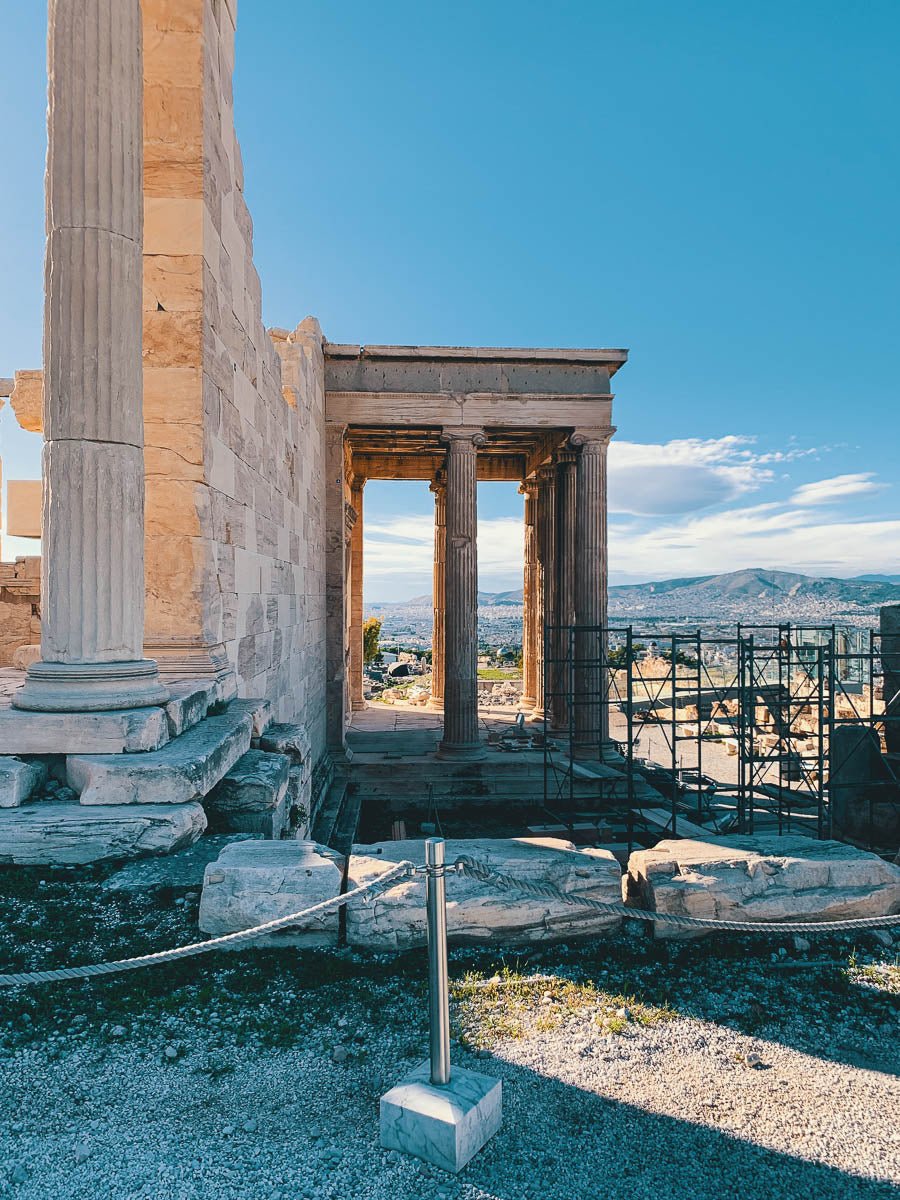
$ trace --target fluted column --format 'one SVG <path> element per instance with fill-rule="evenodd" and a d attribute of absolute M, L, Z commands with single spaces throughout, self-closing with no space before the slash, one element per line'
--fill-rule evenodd
<path fill-rule="evenodd" d="M 607 449 L 612 430 L 578 430 L 571 440 L 577 454 L 576 475 L 576 531 L 575 604 L 577 626 L 588 627 L 577 634 L 575 650 L 575 694 L 574 698 L 575 752 L 582 756 L 601 757 L 609 751 L 605 658 L 606 652 L 604 631 L 607 623 L 606 471 Z"/>
<path fill-rule="evenodd" d="M 522 649 L 523 657 L 523 693 L 521 703 L 526 710 L 532 710 L 538 702 L 537 648 L 536 634 L 538 590 L 537 532 L 537 485 L 532 481 L 526 481 L 519 490 L 525 495 L 524 512 L 524 553 Z"/>
<path fill-rule="evenodd" d="M 445 658 L 446 548 L 446 482 L 441 474 L 430 486 L 435 498 L 434 554 L 433 571 L 433 623 L 432 646 L 432 681 L 430 707 L 442 710 L 444 702 Z"/>
<path fill-rule="evenodd" d="M 363 491 L 366 480 L 355 475 L 351 481 L 351 505 L 356 515 L 351 531 L 350 542 L 350 700 L 352 710 L 364 709 L 366 705 L 363 693 L 364 661 L 363 626 Z"/>
<path fill-rule="evenodd" d="M 548 631 L 556 625 L 556 513 L 555 470 L 551 467 L 544 467 L 538 472 L 536 553 L 538 566 L 537 575 L 537 618 L 535 630 L 537 672 L 536 677 L 536 702 L 533 715 L 539 719 L 545 716 L 545 701 L 547 692 L 545 676 L 547 652 L 552 649 L 547 645 Z"/>
<path fill-rule="evenodd" d="M 566 729 L 569 719 L 567 693 L 570 683 L 568 667 L 569 643 L 569 629 L 575 622 L 575 566 L 577 554 L 576 531 L 576 453 L 568 449 L 560 455 L 557 470 L 556 512 L 557 518 L 557 635 L 554 653 L 555 669 L 552 687 L 553 699 L 551 718 L 553 726 L 558 729 Z"/>
<path fill-rule="evenodd" d="M 485 440 L 481 430 L 469 427 L 453 427 L 443 431 L 448 448 L 447 461 L 446 506 L 444 734 L 440 749 L 443 757 L 478 758 L 484 752 L 479 735 L 477 703 L 477 449 Z"/>
<path fill-rule="evenodd" d="M 140 0 L 49 0 L 48 72 L 49 76 L 45 301 L 44 474 L 41 660 L 33 665 L 13 702 L 20 708 L 62 711 L 96 710 L 152 705 L 167 700 L 155 662 L 143 658 L 144 594 L 144 481 L 142 391 L 142 65 Z"/>

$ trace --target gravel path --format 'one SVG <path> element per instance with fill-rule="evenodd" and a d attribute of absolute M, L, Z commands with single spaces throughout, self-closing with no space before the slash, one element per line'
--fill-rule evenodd
<path fill-rule="evenodd" d="M 489 1050 L 455 1047 L 456 1061 L 503 1077 L 505 1118 L 501 1133 L 456 1180 L 377 1146 L 377 1097 L 420 1058 L 424 1040 L 421 997 L 406 979 L 381 983 L 329 984 L 305 1013 L 295 992 L 280 992 L 277 982 L 241 1006 L 254 1023 L 213 1002 L 171 1015 L 152 1013 L 115 1025 L 66 1014 L 56 1033 L 21 1040 L 0 1059 L 0 1195 L 32 1200 L 131 1198 L 292 1200 L 306 1197 L 363 1200 L 519 1200 L 552 1197 L 580 1200 L 618 1192 L 632 1200 L 663 1195 L 701 1200 L 732 1196 L 858 1200 L 896 1196 L 900 1174 L 899 1090 L 896 1040 L 882 1022 L 827 1032 L 827 1054 L 820 1057 L 790 1045 L 803 1032 L 786 1024 L 784 1041 L 743 1034 L 726 1025 L 684 1016 L 641 1027 L 626 1018 L 622 1032 L 603 1033 L 589 1008 L 576 1011 L 549 1032 L 529 1027 L 520 1038 L 500 1037 Z M 271 1045 L 256 1032 L 281 1008 L 301 1037 L 292 1045 Z M 548 1005 L 540 985 L 532 998 L 537 1020 Z M 239 982 L 243 967 L 229 969 Z"/>

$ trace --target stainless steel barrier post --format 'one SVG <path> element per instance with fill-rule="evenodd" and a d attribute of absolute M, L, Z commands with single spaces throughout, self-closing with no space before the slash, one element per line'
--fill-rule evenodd
<path fill-rule="evenodd" d="M 449 1001 L 445 875 L 445 843 L 443 838 L 428 838 L 425 843 L 426 879 L 426 904 L 429 971 L 430 1079 L 434 1086 L 447 1086 L 451 1076 L 450 1055 Z"/>

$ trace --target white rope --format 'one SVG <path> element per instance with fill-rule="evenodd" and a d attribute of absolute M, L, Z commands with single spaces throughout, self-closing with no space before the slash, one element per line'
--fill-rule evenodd
<path fill-rule="evenodd" d="M 900 924 L 900 914 L 830 921 L 757 922 L 710 919 L 638 909 L 618 902 L 603 902 L 575 893 L 566 893 L 550 884 L 542 884 L 497 872 L 484 862 L 461 855 L 454 865 L 464 874 L 504 891 L 515 890 L 541 898 L 547 898 L 617 916 L 633 918 L 682 927 L 770 934 L 838 932 L 884 928 Z"/>
<path fill-rule="evenodd" d="M 833 921 L 747 922 L 702 918 L 637 909 L 621 903 L 600 901 L 575 893 L 566 893 L 550 884 L 541 884 L 497 872 L 485 863 L 462 855 L 446 869 L 448 873 L 454 869 L 502 891 L 516 890 L 529 895 L 587 908 L 610 915 L 690 928 L 766 934 L 845 932 L 851 930 L 867 930 L 900 925 L 900 914 Z M 83 980 L 171 962 L 250 942 L 308 920 L 319 918 L 353 900 L 371 897 L 389 889 L 399 880 L 425 871 L 408 861 L 402 861 L 375 880 L 306 909 L 250 928 L 205 941 L 128 959 L 41 971 L 0 974 L 0 988 L 42 983 Z"/>
<path fill-rule="evenodd" d="M 376 895 L 413 871 L 413 863 L 404 860 L 376 880 L 305 909 L 256 926 L 202 942 L 127 959 L 74 967 L 0 975 L 0 988 L 39 983 L 82 980 L 132 970 L 205 954 L 228 946 L 233 947 L 285 929 L 312 918 L 318 918 L 350 901 Z"/>

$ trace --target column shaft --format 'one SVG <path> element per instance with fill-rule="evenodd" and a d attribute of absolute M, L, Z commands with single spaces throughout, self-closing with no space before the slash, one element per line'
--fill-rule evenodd
<path fill-rule="evenodd" d="M 354 478 L 351 490 L 351 504 L 356 515 L 356 519 L 351 532 L 351 563 L 350 567 L 351 583 L 350 628 L 350 693 L 352 710 L 360 710 L 366 707 L 363 691 L 364 663 L 363 628 L 363 493 L 365 480 Z"/>
<path fill-rule="evenodd" d="M 538 564 L 537 581 L 538 602 L 537 607 L 538 618 L 535 629 L 536 651 L 535 657 L 537 667 L 535 716 L 542 719 L 545 715 L 545 703 L 551 683 L 546 674 L 548 661 L 553 659 L 553 647 L 548 641 L 548 632 L 556 625 L 556 514 L 555 471 L 551 468 L 542 468 L 538 475 L 537 560 Z"/>
<path fill-rule="evenodd" d="M 325 436 L 325 470 L 326 476 L 325 519 L 326 678 L 326 725 L 328 746 L 335 751 L 342 751 L 345 743 L 347 690 L 346 683 L 347 655 L 346 650 L 347 618 L 345 471 L 344 426 L 327 424 Z"/>
<path fill-rule="evenodd" d="M 441 479 L 434 482 L 431 486 L 435 499 L 434 558 L 433 571 L 433 612 L 431 705 L 435 708 L 443 708 L 445 681 L 445 616 L 446 594 L 446 483 Z"/>
<path fill-rule="evenodd" d="M 449 757 L 476 757 L 484 753 L 479 736 L 477 701 L 477 446 L 484 443 L 481 431 L 456 427 L 444 433 L 448 444 L 447 465 L 446 510 L 444 733 L 440 752 Z"/>
<path fill-rule="evenodd" d="M 49 0 L 48 70 L 49 74 L 45 304 L 44 472 L 41 660 L 33 665 L 13 703 L 27 709 L 73 711 L 145 706 L 167 699 L 155 662 L 143 658 L 144 606 L 144 482 L 142 395 L 142 61 L 140 0 Z"/>
<path fill-rule="evenodd" d="M 591 431 L 577 434 L 571 439 L 577 450 L 576 489 L 576 535 L 577 549 L 575 579 L 576 623 L 583 628 L 576 637 L 575 688 L 575 751 L 583 756 L 600 757 L 608 746 L 608 715 L 606 699 L 606 640 L 604 631 L 607 623 L 606 478 L 606 457 L 610 431 Z"/>
<path fill-rule="evenodd" d="M 575 622 L 575 566 L 577 554 L 576 531 L 576 456 L 572 451 L 567 451 L 562 454 L 557 470 L 557 636 L 554 654 L 556 668 L 552 687 L 553 699 L 551 719 L 555 729 L 566 729 L 569 721 L 569 709 L 567 695 L 571 682 L 569 667 L 570 638 L 569 629 Z"/>
<path fill-rule="evenodd" d="M 524 514 L 524 553 L 522 649 L 523 659 L 523 692 L 521 704 L 527 710 L 533 709 L 538 703 L 538 682 L 536 625 L 539 618 L 537 610 L 539 588 L 538 581 L 537 538 L 536 524 L 537 520 L 537 489 L 533 482 L 523 483 L 521 490 L 525 495 Z"/>

